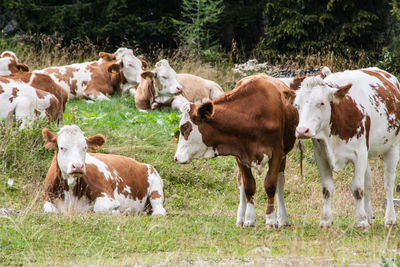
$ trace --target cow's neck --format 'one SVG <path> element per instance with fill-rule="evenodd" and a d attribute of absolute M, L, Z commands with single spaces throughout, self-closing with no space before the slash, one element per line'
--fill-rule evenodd
<path fill-rule="evenodd" d="M 64 181 L 65 187 L 65 191 L 70 193 L 79 198 L 86 194 L 87 183 L 86 182 L 84 178 L 84 176 L 76 178 L 70 175 L 64 173 L 60 171 L 62 176 L 62 180 Z"/>

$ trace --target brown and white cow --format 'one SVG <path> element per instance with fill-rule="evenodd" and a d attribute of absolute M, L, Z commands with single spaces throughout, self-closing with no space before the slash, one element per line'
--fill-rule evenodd
<path fill-rule="evenodd" d="M 25 64 L 19 63 L 17 57 L 14 52 L 10 51 L 4 51 L 0 56 L 0 76 L 4 76 L 19 72 L 27 72 L 29 71 L 29 67 Z"/>
<path fill-rule="evenodd" d="M 186 163 L 195 158 L 211 158 L 221 155 L 235 155 L 239 168 L 240 174 L 238 178 L 240 193 L 240 202 L 237 214 L 237 225 L 246 227 L 255 226 L 256 216 L 253 197 L 256 191 L 256 184 L 250 168 L 256 168 L 260 173 L 269 161 L 269 168 L 264 183 L 265 190 L 268 197 L 268 205 L 266 213 L 266 227 L 273 227 L 289 225 L 289 221 L 284 204 L 283 191 L 285 181 L 284 174 L 286 155 L 292 148 L 295 142 L 295 131 L 298 121 L 298 112 L 290 103 L 289 88 L 281 81 L 275 78 L 269 77 L 264 74 L 260 74 L 244 78 L 234 90 L 223 95 L 212 101 L 206 102 L 198 106 L 190 103 L 184 104 L 182 110 L 182 118 L 180 122 L 180 135 L 177 149 L 174 159 L 176 163 Z M 275 191 L 278 197 L 278 216 L 276 216 L 274 205 Z"/>
<path fill-rule="evenodd" d="M 164 198 L 164 186 L 161 178 L 152 165 L 140 163 L 131 158 L 118 155 L 94 153 L 87 153 L 88 150 L 94 152 L 98 150 L 105 142 L 105 137 L 99 134 L 87 138 L 77 125 L 63 126 L 57 135 L 44 128 L 42 132 L 46 149 L 57 149 L 45 178 L 45 198 L 44 211 L 58 213 L 82 212 L 91 211 L 102 213 L 118 213 L 123 212 L 131 214 L 141 213 L 153 209 L 153 215 L 167 215 L 163 206 Z"/>
<path fill-rule="evenodd" d="M 59 116 L 59 121 L 61 124 L 63 117 L 63 113 L 65 110 L 66 103 L 68 100 L 68 95 L 63 88 L 54 82 L 49 75 L 38 73 L 23 72 L 19 73 L 14 73 L 8 76 L 3 77 L 14 80 L 23 82 L 37 89 L 53 94 L 58 100 L 60 104 L 60 111 L 58 112 Z"/>
<path fill-rule="evenodd" d="M 396 217 L 393 202 L 393 194 L 397 163 L 399 158 L 400 126 L 400 85 L 396 77 L 378 68 L 359 69 L 331 74 L 324 79 L 320 77 L 309 77 L 303 81 L 295 99 L 295 104 L 299 111 L 300 121 L 295 134 L 300 138 L 312 138 L 315 158 L 322 180 L 322 190 L 324 198 L 323 214 L 320 223 L 320 227 L 329 227 L 333 221 L 331 203 L 334 190 L 334 185 L 332 177 L 332 170 L 336 172 L 342 169 L 350 162 L 354 164 L 354 176 L 350 186 L 356 202 L 356 222 L 358 227 L 366 228 L 371 224 L 372 212 L 370 193 L 372 184 L 368 156 L 382 155 L 384 162 L 384 186 L 388 203 L 386 208 L 385 223 L 388 226 L 396 224 Z"/>
<path fill-rule="evenodd" d="M 128 49 L 122 53 L 118 53 L 120 58 L 118 60 L 115 55 L 104 52 L 100 53 L 101 58 L 97 61 L 91 62 L 80 63 L 64 66 L 46 68 L 35 72 L 47 74 L 68 93 L 69 99 L 78 97 L 95 100 L 109 100 L 109 96 L 120 90 L 121 86 L 129 83 L 129 86 L 138 85 L 140 81 L 140 74 L 142 71 L 142 62 L 134 56 L 131 49 Z"/>
<path fill-rule="evenodd" d="M 212 81 L 193 75 L 184 73 L 178 74 L 171 68 L 167 60 L 163 59 L 156 64 L 156 68 L 152 71 L 146 71 L 141 74 L 142 78 L 141 82 L 136 91 L 131 93 L 135 95 L 135 103 L 137 108 L 141 110 L 150 110 L 162 105 L 166 106 L 170 106 L 175 109 L 180 109 L 183 103 L 187 101 L 198 104 L 214 99 L 223 94 L 224 92 L 218 84 Z"/>
<path fill-rule="evenodd" d="M 55 121 L 59 116 L 60 108 L 60 104 L 58 100 L 54 95 L 38 89 L 36 89 L 25 83 L 0 76 L 0 119 L 12 120 L 13 116 L 15 115 L 17 121 L 21 122 L 20 128 L 24 128 L 31 125 L 38 118 L 44 118 L 46 115 L 51 121 Z"/>

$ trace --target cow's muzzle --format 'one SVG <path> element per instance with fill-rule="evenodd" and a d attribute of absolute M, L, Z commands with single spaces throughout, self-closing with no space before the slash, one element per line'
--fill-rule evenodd
<path fill-rule="evenodd" d="M 310 129 L 305 127 L 297 127 L 296 130 L 296 137 L 302 139 L 312 138 L 312 135 Z"/>

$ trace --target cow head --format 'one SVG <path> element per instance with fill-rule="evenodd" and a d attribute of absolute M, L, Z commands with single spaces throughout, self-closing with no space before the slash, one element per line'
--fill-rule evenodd
<path fill-rule="evenodd" d="M 143 60 L 138 59 L 133 53 L 132 49 L 124 48 L 120 48 L 113 54 L 104 52 L 100 52 L 99 56 L 100 56 L 103 61 L 109 61 L 116 60 L 121 63 L 121 67 L 122 73 L 124 77 L 123 82 L 123 87 L 127 87 L 131 88 L 132 86 L 134 87 L 138 86 L 141 80 L 140 74 L 142 73 L 143 69 L 147 67 L 147 62 Z"/>
<path fill-rule="evenodd" d="M 218 155 L 217 151 L 211 147 L 206 145 L 203 140 L 203 136 L 199 129 L 199 125 L 203 123 L 207 123 L 213 115 L 214 107 L 212 102 L 208 101 L 198 106 L 188 102 L 182 105 L 181 112 L 182 110 L 182 118 L 180 122 L 180 134 L 176 153 L 173 160 L 177 163 L 186 163 L 195 158 L 212 158 Z"/>
<path fill-rule="evenodd" d="M 343 86 L 336 86 L 327 84 L 322 78 L 317 76 L 318 77 L 309 77 L 304 80 L 300 88 L 297 92 L 297 95 L 295 99 L 295 106 L 298 110 L 299 114 L 299 123 L 296 129 L 296 136 L 299 138 L 318 138 L 323 129 L 327 128 L 330 122 L 331 114 L 331 102 L 338 103 L 345 97 L 352 85 L 351 83 Z"/>
<path fill-rule="evenodd" d="M 18 58 L 14 52 L 10 51 L 5 51 L 0 55 L 0 59 L 1 58 L 7 57 L 12 58 L 17 62 L 18 62 Z"/>
<path fill-rule="evenodd" d="M 20 72 L 27 72 L 29 71 L 29 67 L 25 64 L 19 63 L 12 57 L 5 56 L 7 57 L 0 57 L 0 76 L 11 75 L 9 74 Z"/>
<path fill-rule="evenodd" d="M 98 150 L 105 142 L 105 137 L 101 133 L 88 138 L 84 138 L 84 134 L 78 126 L 74 125 L 69 125 L 61 128 L 57 135 L 51 132 L 46 127 L 41 131 L 45 142 L 45 147 L 48 149 L 57 149 L 57 162 L 63 178 L 68 180 L 68 184 L 73 184 L 76 178 L 83 176 L 86 172 L 86 165 L 85 163 L 87 151 L 94 152 Z"/>
<path fill-rule="evenodd" d="M 164 59 L 156 63 L 154 71 L 146 71 L 141 74 L 141 77 L 144 79 L 153 80 L 156 95 L 167 96 L 171 96 L 182 92 L 182 86 L 178 83 L 177 79 L 177 75 L 175 71 L 171 68 L 167 60 Z"/>

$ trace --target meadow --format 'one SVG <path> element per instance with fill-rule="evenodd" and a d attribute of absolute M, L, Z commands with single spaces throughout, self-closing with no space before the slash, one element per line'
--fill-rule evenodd
<path fill-rule="evenodd" d="M 180 111 L 164 109 L 142 114 L 135 108 L 134 97 L 116 95 L 109 101 L 89 103 L 83 100 L 74 100 L 68 104 L 64 117 L 64 124 L 78 124 L 88 137 L 101 132 L 108 140 L 99 152 L 125 155 L 155 166 L 163 179 L 165 186 L 167 217 L 85 214 L 60 215 L 43 213 L 43 181 L 54 152 L 45 150 L 40 130 L 45 126 L 56 132 L 59 126 L 42 121 L 32 128 L 21 131 L 16 128 L 0 127 L 0 207 L 17 213 L 0 214 L 0 265 L 53 266 L 131 266 L 135 264 L 176 266 L 180 265 L 211 266 L 215 265 L 298 266 L 400 266 L 400 232 L 398 227 L 388 228 L 384 227 L 384 210 L 383 167 L 380 159 L 370 159 L 373 176 L 372 202 L 375 218 L 369 231 L 356 229 L 354 217 L 355 211 L 354 199 L 350 191 L 352 172 L 351 164 L 335 175 L 335 192 L 333 200 L 334 224 L 330 229 L 322 229 L 318 227 L 323 200 L 319 174 L 313 156 L 311 142 L 306 142 L 303 177 L 300 173 L 300 152 L 296 149 L 289 153 L 286 173 L 285 200 L 291 223 L 290 227 L 279 229 L 265 229 L 266 196 L 263 186 L 264 173 L 256 176 L 257 188 L 255 199 L 257 215 L 257 227 L 246 229 L 235 227 L 239 192 L 237 185 L 237 168 L 233 157 L 219 157 L 208 160 L 196 160 L 186 165 L 178 165 L 173 162 L 177 141 L 176 136 L 180 118 Z M 177 72 L 188 72 L 214 80 L 221 84 L 225 90 L 231 90 L 239 77 L 231 71 L 233 64 L 229 62 L 213 65 L 203 63 L 194 57 L 182 57 L 178 54 L 168 55 L 158 54 L 152 56 L 150 63 L 154 64 L 158 59 L 167 56 Z M 80 54 L 56 48 L 34 51 L 18 47 L 17 52 L 21 60 L 35 69 L 97 58 L 95 50 Z M 357 67 L 357 63 L 325 58 L 309 57 L 300 67 L 328 65 L 335 71 L 348 66 Z M 14 178 L 14 185 L 9 187 L 7 181 Z"/>

